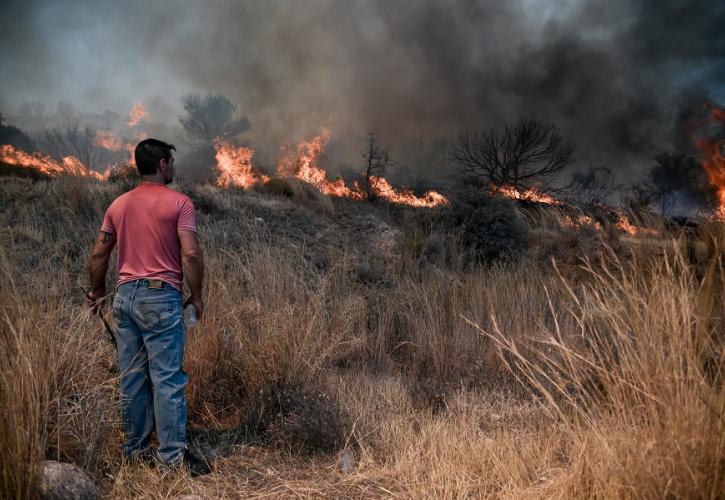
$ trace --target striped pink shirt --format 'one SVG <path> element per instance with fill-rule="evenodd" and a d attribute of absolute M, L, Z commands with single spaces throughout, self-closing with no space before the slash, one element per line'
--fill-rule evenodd
<path fill-rule="evenodd" d="M 181 229 L 197 232 L 194 208 L 189 197 L 160 184 L 144 183 L 134 189 L 118 197 L 107 209 L 101 231 L 116 235 L 118 247 L 118 286 L 124 283 L 140 279 L 156 279 L 164 281 L 181 290 L 183 276 L 181 261 L 180 242 L 177 231 Z"/>

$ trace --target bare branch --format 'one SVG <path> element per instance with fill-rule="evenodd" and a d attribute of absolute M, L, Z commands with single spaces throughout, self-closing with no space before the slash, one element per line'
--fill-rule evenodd
<path fill-rule="evenodd" d="M 522 118 L 513 126 L 506 125 L 502 131 L 493 128 L 483 132 L 465 132 L 459 135 L 450 152 L 452 160 L 457 162 L 464 174 L 480 183 L 507 184 L 517 187 L 535 182 L 540 182 L 562 170 L 573 161 L 574 148 L 562 138 L 557 128 L 553 125 L 544 125 L 534 120 Z"/>

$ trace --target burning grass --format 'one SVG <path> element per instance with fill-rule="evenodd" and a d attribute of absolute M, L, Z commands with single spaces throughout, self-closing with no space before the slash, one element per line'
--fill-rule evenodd
<path fill-rule="evenodd" d="M 443 263 L 433 265 L 402 250 L 416 218 L 370 205 L 321 211 L 289 199 L 205 186 L 182 186 L 197 202 L 208 268 L 206 316 L 189 338 L 187 357 L 189 414 L 194 445 L 215 460 L 216 472 L 197 480 L 121 461 L 115 374 L 111 370 L 112 349 L 84 307 L 76 284 L 83 283 L 89 249 L 106 204 L 123 190 L 123 184 L 85 179 L 40 181 L 4 177 L 0 180 L 2 235 L 0 346 L 0 441 L 1 497 L 33 497 L 38 462 L 45 458 L 73 461 L 88 470 L 111 498 L 159 498 L 191 493 L 206 497 L 539 497 L 718 497 L 725 488 L 725 396 L 722 385 L 725 320 L 724 229 L 718 222 L 703 227 L 695 245 L 686 245 L 661 229 L 657 245 L 616 243 L 622 232 L 539 224 L 529 249 L 517 262 L 461 268 Z M 556 268 L 550 264 L 542 241 L 566 243 L 570 233 L 598 242 L 558 248 Z M 383 261 L 381 280 L 362 279 L 358 267 L 369 258 Z M 341 457 L 355 457 L 347 475 L 340 472 Z M 392 229 L 373 246 L 370 239 L 382 226 Z M 699 247 L 697 259 L 690 255 L 689 246 Z"/>

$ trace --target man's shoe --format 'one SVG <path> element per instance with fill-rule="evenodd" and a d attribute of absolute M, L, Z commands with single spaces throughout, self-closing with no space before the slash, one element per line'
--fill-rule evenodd
<path fill-rule="evenodd" d="M 185 464 L 188 469 L 191 476 L 194 477 L 209 474 L 212 470 L 211 466 L 205 459 L 195 456 L 192 452 L 187 449 L 185 452 L 183 459 L 183 463 Z"/>

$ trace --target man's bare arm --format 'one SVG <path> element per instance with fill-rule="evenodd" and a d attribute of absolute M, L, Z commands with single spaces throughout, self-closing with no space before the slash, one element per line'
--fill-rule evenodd
<path fill-rule="evenodd" d="M 204 266 L 203 255 L 198 242 L 197 234 L 192 231 L 180 229 L 178 233 L 181 246 L 181 252 L 183 272 L 191 292 L 191 296 L 188 301 L 196 307 L 199 319 L 203 315 L 204 307 L 204 303 L 202 297 L 202 292 L 204 272 Z"/>
<path fill-rule="evenodd" d="M 88 294 L 88 298 L 93 304 L 105 295 L 105 279 L 111 253 L 116 243 L 116 235 L 101 231 L 96 241 L 92 250 L 89 267 L 91 286 L 91 290 Z"/>

